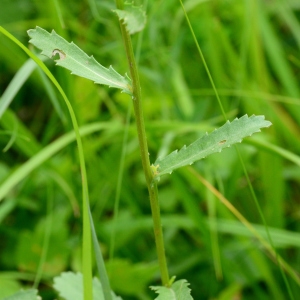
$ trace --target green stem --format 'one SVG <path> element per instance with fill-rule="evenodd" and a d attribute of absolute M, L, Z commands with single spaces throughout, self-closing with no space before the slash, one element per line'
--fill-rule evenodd
<path fill-rule="evenodd" d="M 161 223 L 160 213 L 160 209 L 159 205 L 158 196 L 157 184 L 155 182 L 149 189 L 149 185 L 148 188 L 149 193 L 150 197 L 150 200 L 152 215 L 154 230 L 155 240 L 158 258 L 159 265 L 161 276 L 162 284 L 165 286 L 169 286 L 169 281 L 170 283 L 165 253 L 163 235 Z"/>
<path fill-rule="evenodd" d="M 154 176 L 150 164 L 149 155 L 142 107 L 141 94 L 140 82 L 137 68 L 132 45 L 131 38 L 124 24 L 120 21 L 121 32 L 123 39 L 132 82 L 132 96 L 134 109 L 136 120 L 136 124 L 140 149 L 142 164 L 145 176 L 149 194 L 151 207 L 157 253 L 161 275 L 162 284 L 167 286 L 169 282 L 169 277 L 166 260 L 160 214 L 160 209 L 158 199 L 157 184 L 152 182 Z M 124 10 L 124 5 L 123 0 L 116 0 L 117 9 Z"/>
<path fill-rule="evenodd" d="M 91 230 L 89 220 L 89 210 L 88 189 L 86 175 L 85 161 L 84 156 L 83 147 L 79 131 L 77 120 L 71 104 L 62 88 L 43 62 L 36 56 L 32 53 L 20 42 L 12 35 L 8 32 L 0 25 L 0 31 L 12 41 L 16 44 L 31 58 L 37 63 L 53 83 L 56 87 L 62 96 L 68 108 L 72 122 L 76 137 L 77 142 L 80 165 L 82 178 L 83 194 L 83 262 L 82 260 L 83 268 L 83 278 L 84 296 L 84 300 L 92 300 L 92 272 L 91 249 Z"/>

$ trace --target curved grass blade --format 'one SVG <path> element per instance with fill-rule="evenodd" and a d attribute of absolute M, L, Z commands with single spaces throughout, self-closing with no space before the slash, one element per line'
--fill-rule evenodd
<path fill-rule="evenodd" d="M 56 33 L 53 29 L 51 33 L 37 26 L 36 29 L 32 29 L 28 30 L 28 34 L 31 39 L 28 41 L 38 48 L 42 50 L 42 54 L 50 58 L 59 57 L 59 59 L 55 60 L 56 64 L 65 68 L 71 71 L 71 73 L 91 80 L 98 84 L 103 84 L 112 87 L 120 89 L 125 93 L 132 94 L 130 80 L 116 72 L 112 67 L 106 68 L 104 67 L 95 60 L 93 56 L 89 56 L 76 45 L 72 42 L 70 43 Z"/>
<path fill-rule="evenodd" d="M 36 67 L 36 63 L 32 60 L 28 59 L 21 68 L 20 68 L 3 93 L 0 99 L 0 118 L 1 118 L 6 109 L 7 109 L 20 89 Z"/>
<path fill-rule="evenodd" d="M 184 166 L 193 164 L 196 161 L 216 152 L 221 152 L 223 148 L 229 147 L 233 144 L 240 142 L 244 138 L 251 135 L 256 132 L 260 132 L 260 128 L 271 126 L 271 122 L 265 120 L 263 116 L 253 116 L 249 117 L 245 115 L 239 119 L 236 118 L 233 122 L 227 121 L 223 126 L 209 134 L 207 133 L 189 146 L 188 147 L 184 146 L 180 151 L 176 150 L 164 158 L 158 158 L 152 167 L 154 172 L 154 179 L 159 180 L 160 176 L 168 173 L 171 174 L 176 169 Z"/>
<path fill-rule="evenodd" d="M 74 131 L 67 133 L 58 138 L 50 144 L 46 146 L 34 155 L 15 170 L 6 178 L 1 182 L 0 191 L 0 203 L 14 187 L 34 170 L 40 166 L 46 161 L 52 157 L 61 150 L 68 145 L 76 140 L 76 137 Z M 116 129 L 119 129 L 118 124 L 110 122 L 105 122 L 103 123 L 93 123 L 79 128 L 80 136 L 83 137 L 97 131 L 106 130 L 109 128 L 116 127 Z"/>
<path fill-rule="evenodd" d="M 88 213 L 89 207 L 88 189 L 86 172 L 85 161 L 82 142 L 76 117 L 71 104 L 62 88 L 52 74 L 41 60 L 37 56 L 32 53 L 20 42 L 12 35 L 8 32 L 0 25 L 0 31 L 13 42 L 18 46 L 30 57 L 37 63 L 53 83 L 59 91 L 63 98 L 68 108 L 69 112 L 72 122 L 76 137 L 77 144 L 78 148 L 79 159 L 82 177 L 83 205 L 83 259 L 82 261 L 84 277 L 84 296 L 86 300 L 92 300 L 92 272 L 91 249 L 91 230 L 89 217 Z"/>

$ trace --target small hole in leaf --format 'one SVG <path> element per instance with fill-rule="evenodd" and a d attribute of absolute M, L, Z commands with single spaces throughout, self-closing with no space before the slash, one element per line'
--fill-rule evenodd
<path fill-rule="evenodd" d="M 61 50 L 57 49 L 54 49 L 52 53 L 52 58 L 56 59 L 55 60 L 59 59 L 62 60 L 66 58 L 66 54 Z"/>

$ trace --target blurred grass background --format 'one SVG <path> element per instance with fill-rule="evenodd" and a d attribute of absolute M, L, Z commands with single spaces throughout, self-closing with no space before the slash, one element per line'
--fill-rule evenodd
<path fill-rule="evenodd" d="M 249 138 L 239 148 L 278 252 L 298 273 L 300 264 L 300 191 L 299 187 L 300 113 L 299 83 L 300 79 L 300 5 L 298 0 L 281 1 L 253 0 L 187 0 L 184 4 L 230 121 L 245 114 L 265 115 L 274 125 L 255 136 L 255 142 Z M 67 270 L 80 271 L 81 225 L 80 213 L 81 199 L 81 181 L 75 143 L 68 142 L 66 135 L 72 129 L 68 113 L 60 96 L 46 78 L 19 48 L 2 35 L 0 53 L 0 127 L 0 194 L 3 199 L 0 206 L 0 299 L 21 288 L 40 283 L 39 288 L 43 299 L 54 299 L 55 295 L 51 288 L 52 278 Z M 126 95 L 69 74 L 67 70 L 55 67 L 52 61 L 45 61 L 71 100 L 80 125 L 85 130 L 84 143 L 92 211 L 100 243 L 107 262 L 113 289 L 125 299 L 155 299 L 154 293 L 149 290 L 148 285 L 159 284 L 159 278 L 148 198 L 140 160 L 133 115 L 126 144 L 118 219 L 114 222 L 113 215 L 127 113 L 131 99 Z M 165 234 L 166 250 L 171 275 L 189 280 L 194 299 L 288 299 L 287 292 L 278 267 L 264 252 L 259 244 L 242 224 L 185 168 L 160 180 L 159 193 Z M 144 6 L 148 18 L 145 30 L 133 37 L 141 77 L 144 111 L 150 151 L 150 159 L 153 163 L 157 156 L 177 149 L 224 123 L 221 112 L 178 1 L 177 0 L 135 2 Z M 28 46 L 27 30 L 36 26 L 55 31 L 66 39 L 72 41 L 107 68 L 110 64 L 122 75 L 128 71 L 117 18 L 112 11 L 115 7 L 114 1 L 0 0 L 0 25 Z M 232 148 L 197 163 L 192 167 L 212 184 L 265 236 L 262 222 L 251 195 L 236 151 Z M 288 151 L 285 156 L 265 148 L 266 143 L 277 146 Z M 61 138 L 62 142 L 57 151 L 46 155 L 49 145 Z M 115 236 L 114 260 L 108 261 L 112 234 Z M 33 165 L 32 161 L 41 150 L 45 163 Z M 299 285 L 288 277 L 295 298 L 299 293 Z"/>

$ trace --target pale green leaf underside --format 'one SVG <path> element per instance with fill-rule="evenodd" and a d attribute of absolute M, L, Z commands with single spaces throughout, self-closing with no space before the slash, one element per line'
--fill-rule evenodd
<path fill-rule="evenodd" d="M 83 282 L 82 273 L 64 272 L 58 276 L 54 278 L 54 288 L 64 300 L 83 300 Z M 93 278 L 93 298 L 99 300 L 105 300 L 102 290 L 102 286 L 98 278 Z M 117 296 L 111 291 L 112 300 L 122 300 L 122 297 Z"/>
<path fill-rule="evenodd" d="M 155 300 L 191 300 L 193 299 L 189 292 L 191 291 L 188 287 L 189 283 L 184 279 L 177 281 L 173 283 L 171 287 L 169 288 L 162 286 L 153 286 L 150 288 L 160 295 L 156 297 Z"/>
<path fill-rule="evenodd" d="M 139 7 L 135 6 L 131 3 L 125 3 L 125 5 L 124 10 L 114 10 L 118 16 L 121 21 L 123 21 L 130 35 L 140 31 L 144 29 L 146 22 L 146 15 L 142 8 L 143 7 Z"/>
<path fill-rule="evenodd" d="M 223 148 L 230 147 L 231 145 L 242 141 L 242 139 L 253 134 L 253 133 L 260 132 L 260 128 L 271 126 L 271 122 L 265 120 L 263 116 L 250 116 L 245 115 L 239 119 L 236 118 L 232 123 L 228 121 L 221 127 L 209 134 L 207 133 L 203 136 L 187 147 L 185 146 L 179 151 L 175 151 L 163 158 L 158 158 L 152 167 L 155 173 L 155 179 L 159 180 L 159 176 L 169 173 L 176 169 L 184 166 L 193 164 L 196 161 L 216 152 L 221 152 Z"/>
<path fill-rule="evenodd" d="M 98 84 L 103 84 L 112 87 L 120 89 L 125 93 L 132 94 L 131 84 L 128 78 L 122 76 L 113 69 L 112 66 L 105 68 L 95 60 L 93 56 L 89 56 L 72 42 L 70 43 L 56 33 L 53 29 L 51 33 L 39 27 L 35 29 L 28 30 L 28 34 L 31 39 L 28 41 L 38 48 L 42 50 L 42 54 L 50 58 L 59 56 L 59 59 L 55 60 L 56 64 L 65 68 L 71 71 L 71 73 L 91 80 Z"/>
<path fill-rule="evenodd" d="M 29 289 L 31 290 L 22 290 L 8 297 L 3 298 L 3 300 L 36 300 L 40 299 L 37 294 L 37 290 Z"/>

